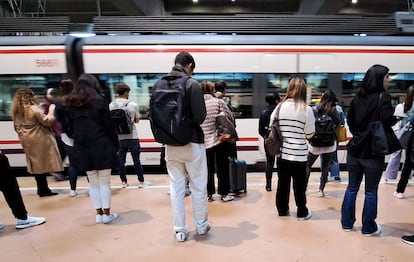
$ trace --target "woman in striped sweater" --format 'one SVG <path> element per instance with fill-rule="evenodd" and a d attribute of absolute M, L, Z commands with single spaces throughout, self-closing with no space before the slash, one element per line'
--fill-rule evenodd
<path fill-rule="evenodd" d="M 276 196 L 276 206 L 279 216 L 289 216 L 289 201 L 291 182 L 293 179 L 293 185 L 295 201 L 297 206 L 297 216 L 298 220 L 306 220 L 311 218 L 311 214 L 306 205 L 306 194 L 307 178 L 306 171 L 308 152 L 308 146 L 307 139 L 311 138 L 315 130 L 315 118 L 311 107 L 306 104 L 306 96 L 307 88 L 305 80 L 300 77 L 294 77 L 289 81 L 286 95 L 283 100 L 272 113 L 270 127 L 274 120 L 277 108 L 280 107 L 279 118 L 279 124 L 283 140 L 282 151 L 281 155 L 277 157 L 278 177 L 278 182 Z"/>

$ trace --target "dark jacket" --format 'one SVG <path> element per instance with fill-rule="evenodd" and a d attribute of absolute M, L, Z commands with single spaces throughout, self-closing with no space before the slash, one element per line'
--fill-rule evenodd
<path fill-rule="evenodd" d="M 264 138 L 266 138 L 268 135 L 270 121 L 270 117 L 276 106 L 277 105 L 268 105 L 262 112 L 259 119 L 259 126 L 258 131 L 260 135 Z"/>
<path fill-rule="evenodd" d="M 118 166 L 117 161 L 117 152 L 119 144 L 117 135 L 114 129 L 108 106 L 105 100 L 102 98 L 95 100 L 90 104 L 80 107 L 70 107 L 67 109 L 70 125 L 69 129 L 73 130 L 74 138 L 74 144 L 73 165 L 77 170 L 82 171 L 99 170 L 116 168 Z"/>
<path fill-rule="evenodd" d="M 186 85 L 188 93 L 190 96 L 190 107 L 192 119 L 193 123 L 194 123 L 192 133 L 192 143 L 204 143 L 204 136 L 203 131 L 199 125 L 203 122 L 206 116 L 206 110 L 203 92 L 198 82 L 194 78 L 189 78 Z M 182 76 L 186 75 L 185 69 L 179 66 L 174 66 L 169 74 L 173 76 Z"/>
<path fill-rule="evenodd" d="M 393 117 L 394 109 L 391 103 L 391 96 L 385 92 L 384 81 L 385 76 L 388 74 L 389 70 L 386 66 L 376 64 L 370 67 L 366 73 L 361 83 L 359 93 L 353 98 L 348 112 L 347 121 L 349 129 L 353 136 L 347 147 L 348 153 L 354 157 L 364 159 L 378 159 L 385 158 L 382 156 L 374 156 L 372 150 L 372 137 L 369 131 L 369 124 L 374 121 L 381 121 L 386 132 L 393 133 L 391 127 L 397 120 Z"/>

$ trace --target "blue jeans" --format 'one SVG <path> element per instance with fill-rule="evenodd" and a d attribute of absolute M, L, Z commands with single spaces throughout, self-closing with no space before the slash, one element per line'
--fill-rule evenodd
<path fill-rule="evenodd" d="M 337 151 L 338 150 L 334 151 L 332 157 L 330 165 L 331 177 L 340 177 L 340 169 L 338 159 L 338 155 Z"/>
<path fill-rule="evenodd" d="M 129 150 L 131 153 L 132 158 L 135 170 L 137 174 L 138 179 L 140 182 L 144 182 L 143 170 L 140 159 L 140 146 L 139 139 L 126 139 L 124 140 L 120 140 L 119 143 L 118 160 L 119 158 L 119 170 L 121 181 L 126 183 L 127 181 L 126 173 L 125 169 L 126 155 Z"/>
<path fill-rule="evenodd" d="M 384 158 L 376 159 L 359 159 L 347 154 L 347 163 L 349 175 L 349 182 L 344 197 L 342 205 L 342 209 L 341 224 L 344 229 L 351 229 L 356 221 L 355 214 L 355 204 L 358 191 L 363 178 L 365 174 L 365 197 L 362 215 L 362 233 L 367 234 L 374 233 L 377 229 L 377 225 L 375 221 L 377 215 L 378 187 L 382 174 L 384 163 Z"/>

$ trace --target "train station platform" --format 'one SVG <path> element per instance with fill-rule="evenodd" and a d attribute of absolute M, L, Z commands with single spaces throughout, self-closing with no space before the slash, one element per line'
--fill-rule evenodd
<path fill-rule="evenodd" d="M 191 197 L 186 198 L 186 218 L 190 228 L 188 240 L 182 243 L 176 242 L 172 229 L 172 211 L 168 195 L 169 179 L 167 175 L 146 175 L 146 180 L 151 182 L 152 186 L 138 189 L 136 176 L 128 176 L 130 187 L 122 188 L 119 176 L 112 176 L 112 209 L 119 214 L 119 219 L 108 225 L 95 223 L 95 214 L 87 193 L 87 177 L 80 177 L 78 183 L 79 196 L 69 197 L 69 181 L 55 181 L 50 176 L 49 185 L 55 191 L 60 193 L 56 196 L 39 198 L 36 193 L 36 187 L 34 177 L 19 177 L 18 179 L 26 206 L 31 215 L 46 217 L 47 222 L 43 225 L 20 230 L 15 229 L 15 221 L 4 199 L 0 200 L 0 220 L 6 227 L 0 232 L 1 262 L 14 261 L 46 262 L 57 261 L 181 261 L 250 261 L 357 261 L 361 262 L 382 261 L 412 261 L 414 254 L 414 246 L 407 245 L 400 240 L 401 235 L 414 233 L 414 183 L 411 179 L 403 200 L 392 197 L 396 186 L 396 182 L 380 184 L 377 222 L 382 225 L 382 235 L 375 237 L 364 237 L 361 233 L 361 211 L 363 203 L 363 187 L 357 199 L 357 219 L 354 232 L 343 232 L 340 223 L 340 212 L 343 195 L 347 184 L 347 172 L 341 172 L 342 182 L 329 182 L 326 186 L 324 199 L 318 196 L 319 172 L 312 172 L 307 195 L 308 206 L 312 213 L 312 219 L 305 221 L 297 221 L 293 192 L 290 201 L 291 216 L 279 217 L 275 209 L 275 192 L 277 180 L 276 172 L 274 175 L 272 192 L 266 192 L 264 173 L 248 173 L 247 193 L 236 197 L 234 201 L 225 203 L 218 200 L 209 203 L 209 218 L 212 228 L 205 237 L 196 235 L 192 220 Z"/>

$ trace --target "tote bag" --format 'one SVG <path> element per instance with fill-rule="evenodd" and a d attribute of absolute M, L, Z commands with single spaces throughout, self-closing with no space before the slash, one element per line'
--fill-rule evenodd
<path fill-rule="evenodd" d="M 271 127 L 270 126 L 270 130 L 269 134 L 265 140 L 265 148 L 267 153 L 272 156 L 277 156 L 281 154 L 282 142 L 283 141 L 279 125 L 279 112 L 282 105 L 281 105 L 277 107 L 276 115 Z"/>

